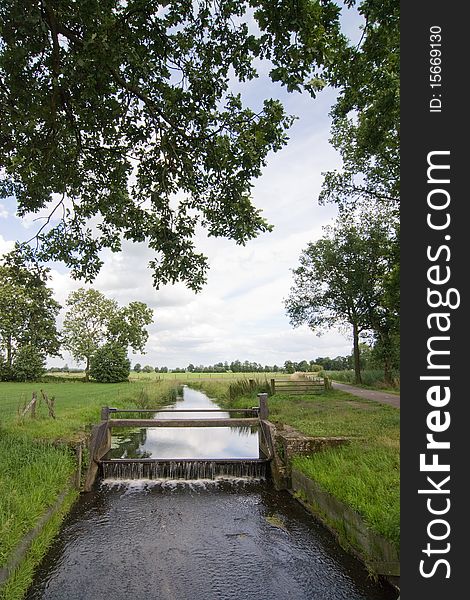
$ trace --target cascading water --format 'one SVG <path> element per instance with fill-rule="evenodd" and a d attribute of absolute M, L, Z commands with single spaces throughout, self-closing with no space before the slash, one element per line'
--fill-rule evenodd
<path fill-rule="evenodd" d="M 197 460 L 187 459 L 189 460 L 160 461 L 156 460 L 144 461 L 102 461 L 102 476 L 106 479 L 124 479 L 128 480 L 143 479 L 157 480 L 162 479 L 187 480 L 204 479 L 213 480 L 219 478 L 246 478 L 265 479 L 268 461 L 262 460 Z"/>

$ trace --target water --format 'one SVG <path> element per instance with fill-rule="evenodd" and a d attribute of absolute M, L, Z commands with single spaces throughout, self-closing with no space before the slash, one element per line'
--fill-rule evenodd
<path fill-rule="evenodd" d="M 267 461 L 241 460 L 229 460 L 213 461 L 188 459 L 184 460 L 136 462 L 104 462 L 101 467 L 103 478 L 120 479 L 168 479 L 175 480 L 180 479 L 184 480 L 230 478 L 265 478 L 267 474 Z"/>
<path fill-rule="evenodd" d="M 212 459 L 235 458 L 259 458 L 259 444 L 258 429 L 253 427 L 212 427 L 208 428 L 190 427 L 181 428 L 169 427 L 155 427 L 121 431 L 117 428 L 113 428 L 112 449 L 103 459 L 138 458 L 173 459 Z M 184 386 L 183 391 L 183 396 L 172 408 L 180 410 L 185 409 L 215 409 L 220 408 L 203 393 Z M 229 413 L 191 412 L 172 413 L 168 412 L 159 412 L 155 414 L 155 419 L 190 419 L 229 418 Z"/>
<path fill-rule="evenodd" d="M 332 535 L 286 492 L 276 492 L 268 481 L 237 478 L 235 473 L 228 479 L 183 481 L 105 479 L 97 484 L 93 492 L 82 495 L 67 517 L 53 546 L 45 557 L 26 596 L 28 600 L 227 600 L 394 600 L 398 594 L 391 588 L 372 581 L 360 563 L 341 550 Z M 187 457 L 193 448 L 198 455 L 235 458 L 233 452 L 248 453 L 254 459 L 258 454 L 257 432 L 238 432 L 225 427 L 228 440 L 224 440 L 217 428 L 209 428 L 197 443 L 201 430 L 192 430 L 188 438 L 174 427 L 170 432 L 182 434 L 179 445 L 167 437 L 159 438 L 161 429 L 156 428 L 155 432 L 137 435 L 132 452 L 140 456 L 150 451 L 153 458 L 175 457 L 174 451 L 188 458 L 180 464 L 197 463 L 196 457 Z M 186 387 L 183 402 L 176 405 L 192 408 L 197 400 L 204 409 L 211 401 L 202 394 Z M 130 452 L 130 442 L 115 439 L 113 452 L 120 457 Z"/>
<path fill-rule="evenodd" d="M 398 594 L 371 581 L 360 564 L 340 550 L 331 535 L 285 492 L 276 492 L 268 483 L 243 481 L 225 482 L 114 482 L 109 480 L 100 484 L 96 491 L 82 497 L 68 517 L 54 546 L 45 558 L 26 597 L 28 600 L 250 600 L 391 600 Z"/>

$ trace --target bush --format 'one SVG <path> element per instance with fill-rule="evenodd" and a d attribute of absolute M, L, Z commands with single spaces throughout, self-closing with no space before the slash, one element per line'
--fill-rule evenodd
<path fill-rule="evenodd" d="M 21 382 L 34 381 L 40 379 L 45 372 L 45 359 L 43 355 L 38 349 L 31 345 L 26 345 L 19 348 L 15 354 L 12 365 L 11 374 L 11 379 Z"/>
<path fill-rule="evenodd" d="M 270 396 L 272 392 L 271 387 L 267 380 L 253 379 L 255 380 L 241 379 L 235 382 L 234 382 L 229 385 L 228 394 L 230 400 L 235 400 L 241 397 L 245 397 L 253 396 L 259 393 L 266 393 Z M 250 383 L 251 380 L 254 383 Z"/>
<path fill-rule="evenodd" d="M 0 355 L 0 381 L 10 381 L 13 379 L 12 370 L 11 370 L 3 356 Z"/>
<path fill-rule="evenodd" d="M 130 373 L 130 362 L 128 358 L 126 349 L 119 345 L 114 343 L 107 343 L 97 350 L 91 359 L 90 364 L 90 376 L 99 383 L 116 383 L 126 381 Z"/>

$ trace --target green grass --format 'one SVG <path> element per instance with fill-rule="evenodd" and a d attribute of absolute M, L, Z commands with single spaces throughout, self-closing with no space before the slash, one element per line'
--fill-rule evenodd
<path fill-rule="evenodd" d="M 71 445 L 85 438 L 93 423 L 99 422 L 101 406 L 152 408 L 157 408 L 174 401 L 174 382 L 142 382 L 114 384 L 85 383 L 71 380 L 66 382 L 18 383 L 0 383 L 0 505 L 0 567 L 8 563 L 14 550 L 25 534 L 33 528 L 41 517 L 56 501 L 62 491 L 66 488 L 76 465 Z M 33 544 L 25 560 L 2 588 L 0 598 L 11 600 L 21 599 L 29 584 L 33 570 L 46 550 L 49 542 L 58 531 L 62 516 L 53 516 Z M 55 406 L 56 420 L 49 417 L 45 401 L 41 402 L 34 420 L 30 415 L 20 418 L 18 412 L 31 398 L 34 391 L 40 399 L 41 388 L 50 397 L 55 396 Z M 68 511 L 64 507 L 62 515 Z"/>
<path fill-rule="evenodd" d="M 55 446 L 51 444 L 35 443 L 29 439 L 1 431 L 0 444 L 0 463 L 2 467 L 0 474 L 0 541 L 0 566 L 4 566 L 12 551 L 27 532 L 32 529 L 39 518 L 48 507 L 52 505 L 64 487 L 64 483 L 71 477 L 75 466 L 74 458 L 67 446 Z"/>
<path fill-rule="evenodd" d="M 302 472 L 316 481 L 326 490 L 358 511 L 374 531 L 383 535 L 398 547 L 400 534 L 399 499 L 399 467 L 400 413 L 398 409 L 375 402 L 362 399 L 333 389 L 320 395 L 300 395 L 276 394 L 268 399 L 271 421 L 283 424 L 287 424 L 308 435 L 315 436 L 345 436 L 352 439 L 350 444 L 306 457 L 295 458 L 294 463 Z M 221 406 L 236 408 L 256 406 L 256 393 L 231 400 L 228 385 L 221 382 L 202 382 L 201 387 L 213 398 L 218 398 Z"/>
<path fill-rule="evenodd" d="M 0 383 L 0 425 L 18 433 L 30 436 L 34 439 L 63 440 L 68 441 L 82 439 L 92 423 L 99 422 L 101 406 L 110 406 L 120 408 L 136 406 L 143 407 L 158 407 L 173 400 L 172 394 L 173 382 L 136 382 L 113 384 L 85 383 L 71 380 L 70 382 L 50 383 Z M 37 411 L 37 419 L 32 419 L 28 414 L 21 420 L 18 416 L 18 409 L 30 400 L 34 390 L 40 398 L 41 389 L 50 397 L 55 396 L 56 420 L 49 418 L 46 405 L 43 401 Z"/>
<path fill-rule="evenodd" d="M 60 508 L 45 525 L 42 530 L 32 543 L 23 561 L 16 568 L 0 591 L 0 600 L 22 600 L 33 579 L 35 569 L 45 555 L 53 540 L 57 534 L 64 518 L 67 514 L 77 497 L 78 492 L 71 490 L 67 494 Z"/>

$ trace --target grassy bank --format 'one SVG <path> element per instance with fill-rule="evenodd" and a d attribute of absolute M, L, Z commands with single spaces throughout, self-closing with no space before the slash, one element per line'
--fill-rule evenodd
<path fill-rule="evenodd" d="M 343 383 L 355 385 L 369 389 L 380 390 L 399 394 L 400 390 L 400 376 L 398 372 L 393 375 L 393 384 L 385 383 L 383 370 L 368 369 L 361 372 L 362 384 L 355 384 L 355 373 L 353 370 L 335 371 L 322 371 L 320 375 L 329 377 L 331 380 Z"/>
<path fill-rule="evenodd" d="M 270 421 L 288 424 L 305 434 L 315 436 L 347 436 L 353 438 L 349 445 L 325 451 L 310 457 L 297 457 L 294 465 L 305 474 L 318 482 L 324 489 L 349 505 L 361 514 L 371 528 L 388 539 L 398 547 L 399 541 L 399 409 L 362 399 L 334 390 L 317 396 L 277 394 L 269 398 Z M 244 393 L 240 386 L 240 394 L 230 393 L 229 385 L 219 382 L 201 382 L 200 386 L 213 398 L 217 398 L 224 407 L 245 407 L 256 405 L 256 390 L 252 395 Z"/>
<path fill-rule="evenodd" d="M 99 421 L 101 407 L 105 405 L 119 407 L 160 407 L 172 400 L 174 387 L 172 382 L 106 384 L 86 383 L 70 381 L 58 383 L 0 383 L 0 494 L 0 569 L 9 563 L 19 543 L 28 532 L 32 530 L 40 518 L 56 501 L 60 494 L 66 487 L 75 468 L 75 459 L 71 448 L 77 441 L 85 438 L 92 424 Z M 61 518 L 67 511 L 65 504 L 63 510 L 54 516 L 34 542 L 25 560 L 14 573 L 0 593 L 0 598 L 20 599 L 29 585 L 33 571 L 60 526 Z M 28 415 L 20 419 L 19 413 L 35 391 L 40 399 L 41 389 L 50 397 L 55 396 L 55 419 L 50 417 L 44 401 L 39 405 L 35 419 Z M 74 498 L 73 492 L 67 499 L 68 507 Z"/>

